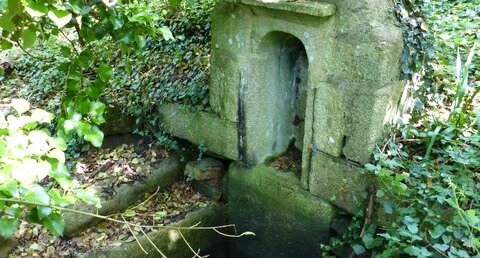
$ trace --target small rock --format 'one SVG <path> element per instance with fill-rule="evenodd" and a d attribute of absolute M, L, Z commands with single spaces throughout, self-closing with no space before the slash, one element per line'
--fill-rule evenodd
<path fill-rule="evenodd" d="M 213 179 L 219 179 L 223 176 L 225 169 L 223 163 L 215 159 L 211 158 L 206 158 L 199 161 L 190 162 L 186 165 L 184 173 L 187 179 L 201 181 Z"/>

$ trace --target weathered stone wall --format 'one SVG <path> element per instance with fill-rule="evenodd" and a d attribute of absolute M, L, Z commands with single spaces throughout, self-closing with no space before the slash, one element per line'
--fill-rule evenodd
<path fill-rule="evenodd" d="M 258 6 L 255 1 L 223 2 L 216 9 L 213 22 L 211 104 L 214 110 L 224 119 L 241 123 L 245 120 L 245 138 L 247 161 L 254 164 L 259 163 L 269 156 L 279 154 L 285 147 L 285 142 L 279 142 L 279 137 L 287 142 L 293 137 L 280 130 L 276 131 L 275 124 L 280 124 L 275 115 L 285 115 L 284 110 L 275 106 L 275 100 L 279 99 L 278 92 L 284 92 L 277 82 L 284 79 L 272 66 L 272 51 L 265 43 L 275 47 L 282 46 L 269 38 L 271 32 L 282 32 L 296 38 L 303 43 L 309 61 L 308 84 L 311 111 L 307 106 L 307 120 L 306 131 L 311 125 L 311 140 L 306 137 L 305 141 L 333 157 L 342 157 L 360 163 L 368 163 L 376 140 L 380 137 L 384 122 L 388 116 L 388 111 L 394 109 L 400 97 L 403 85 L 399 78 L 399 61 L 402 48 L 401 31 L 393 25 L 390 15 L 390 2 L 373 0 L 355 1 L 330 1 L 336 8 L 336 12 L 328 11 L 319 12 L 327 17 L 300 14 L 295 11 L 295 3 L 280 10 Z M 329 10 L 330 6 L 315 8 Z M 245 118 L 239 119 L 243 110 Z"/>
<path fill-rule="evenodd" d="M 237 225 L 240 230 L 252 230 L 258 233 L 256 237 L 231 242 L 231 250 L 241 257 L 311 257 L 320 255 L 319 244 L 328 238 L 332 220 L 338 209 L 352 213 L 360 200 L 361 193 L 373 182 L 361 172 L 361 167 L 370 160 L 377 140 L 381 138 L 384 125 L 398 105 L 404 83 L 400 79 L 400 59 L 402 48 L 402 31 L 393 24 L 392 1 L 376 0 L 327 0 L 323 2 L 264 2 L 257 0 L 224 0 L 218 4 L 213 16 L 213 30 L 210 101 L 214 113 L 192 113 L 175 105 L 163 105 L 159 107 L 163 123 L 163 129 L 197 144 L 203 144 L 212 152 L 235 161 L 227 173 L 227 192 L 229 220 Z M 269 158 L 283 153 L 293 145 L 302 152 L 302 179 L 259 165 Z"/>
<path fill-rule="evenodd" d="M 327 200 L 338 198 L 337 205 L 351 208 L 350 203 L 340 196 L 335 184 L 325 184 L 335 176 L 351 182 L 343 186 L 351 190 L 347 197 L 366 187 L 367 180 L 358 175 L 359 167 L 370 160 L 376 142 L 382 135 L 383 126 L 397 106 L 404 84 L 400 79 L 399 61 L 402 49 L 402 31 L 394 25 L 391 2 L 376 0 L 307 2 L 313 11 L 307 15 L 299 8 L 306 2 L 276 2 L 271 4 L 253 0 L 229 0 L 220 3 L 215 12 L 213 22 L 211 102 L 213 108 L 222 119 L 237 123 L 239 138 L 239 156 L 246 164 L 254 165 L 285 151 L 292 139 L 303 135 L 303 144 L 294 144 L 303 148 L 303 165 L 302 186 L 313 193 Z M 286 97 L 294 94 L 289 86 L 282 83 L 291 81 L 290 75 L 283 70 L 285 54 L 284 48 L 293 42 L 292 37 L 302 44 L 308 60 L 305 112 L 302 124 L 303 134 L 299 134 L 297 129 L 290 130 L 291 110 L 299 109 Z"/>
<path fill-rule="evenodd" d="M 335 215 L 336 211 L 334 207 L 326 202 L 301 189 L 299 180 L 291 173 L 279 172 L 272 168 L 261 166 L 250 168 L 243 168 L 241 164 L 233 163 L 227 173 L 228 191 L 228 204 L 229 222 L 236 224 L 238 232 L 251 231 L 255 232 L 256 236 L 230 240 L 230 257 L 255 257 L 270 258 L 309 257 L 321 257 L 320 243 L 326 243 L 329 238 L 330 224 Z"/>

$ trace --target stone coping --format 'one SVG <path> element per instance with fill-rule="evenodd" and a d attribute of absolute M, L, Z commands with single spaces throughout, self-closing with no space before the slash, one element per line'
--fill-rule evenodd
<path fill-rule="evenodd" d="M 320 17 L 327 17 L 331 16 L 335 14 L 336 8 L 334 4 L 324 2 L 308 1 L 300 0 L 302 1 L 278 0 L 263 0 L 265 1 L 257 0 L 225 0 L 228 2 L 235 2 L 255 6 L 264 7 L 270 9 L 275 9 L 303 14 Z"/>
<path fill-rule="evenodd" d="M 139 235 L 138 240 L 141 244 L 147 253 L 144 253 L 137 242 L 129 242 L 117 247 L 113 247 L 94 250 L 84 254 L 77 255 L 78 258 L 106 258 L 129 257 L 155 258 L 161 256 L 151 244 L 147 237 Z M 182 233 L 192 247 L 196 250 L 200 249 L 202 254 L 210 254 L 214 257 L 225 257 L 221 254 L 225 252 L 227 238 L 220 235 L 211 230 L 182 230 Z M 181 238 L 177 230 L 166 228 L 148 233 L 148 238 L 154 242 L 157 247 L 168 257 L 177 258 L 186 258 L 194 256 L 189 248 Z M 205 227 L 212 226 L 227 225 L 226 211 L 225 207 L 218 205 L 214 205 L 189 213 L 185 218 L 180 221 L 168 226 L 188 227 L 199 224 Z"/>

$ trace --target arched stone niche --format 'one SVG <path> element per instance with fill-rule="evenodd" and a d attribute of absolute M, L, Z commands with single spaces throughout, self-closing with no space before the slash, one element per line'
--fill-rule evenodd
<path fill-rule="evenodd" d="M 303 42 L 291 34 L 278 31 L 273 31 L 266 34 L 254 48 L 249 70 L 245 69 L 238 99 L 239 105 L 238 113 L 240 117 L 239 124 L 243 127 L 240 133 L 240 155 L 247 155 L 243 158 L 247 163 L 255 164 L 264 160 L 270 156 L 281 154 L 292 144 L 301 151 L 302 147 L 308 82 L 308 58 Z"/>
<path fill-rule="evenodd" d="M 302 151 L 302 187 L 327 200 L 334 199 L 333 204 L 348 210 L 352 208 L 360 190 L 364 185 L 357 180 L 355 171 L 370 160 L 376 141 L 381 137 L 384 124 L 390 118 L 400 98 L 404 83 L 400 79 L 399 62 L 403 46 L 401 30 L 394 25 L 391 15 L 391 2 L 382 0 L 273 1 L 249 0 L 224 0 L 218 4 L 213 14 L 211 82 L 210 89 L 210 105 L 220 120 L 227 121 L 236 127 L 237 138 L 235 143 L 237 159 L 250 166 L 260 164 L 270 157 L 281 154 L 291 143 Z"/>

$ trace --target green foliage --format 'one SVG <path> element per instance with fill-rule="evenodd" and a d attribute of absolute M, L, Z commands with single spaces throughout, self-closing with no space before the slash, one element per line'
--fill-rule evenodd
<path fill-rule="evenodd" d="M 158 104 L 165 102 L 181 103 L 196 109 L 208 109 L 208 92 L 210 45 L 210 14 L 216 1 L 208 0 L 196 1 L 194 6 L 180 1 L 175 8 L 170 8 L 164 1 L 152 1 L 147 5 L 140 3 L 133 5 L 127 10 L 121 10 L 127 13 L 155 12 L 158 17 L 154 20 L 158 23 L 162 20 L 175 36 L 175 39 L 166 41 L 161 37 L 150 35 L 145 39 L 145 47 L 140 51 L 135 51 L 126 55 L 122 54 L 122 49 L 118 47 L 107 37 L 91 43 L 91 48 L 100 53 L 98 61 L 113 68 L 111 79 L 105 87 L 99 100 L 103 102 L 108 106 L 114 106 L 121 109 L 124 114 L 137 118 L 138 128 L 137 132 L 142 135 L 149 134 L 164 142 L 166 136 L 158 132 L 159 118 L 156 111 Z M 41 45 L 33 46 L 29 51 L 32 56 L 26 55 L 21 55 L 15 61 L 16 75 L 9 78 L 4 83 L 11 85 L 10 89 L 16 89 L 15 95 L 21 94 L 41 106 L 49 110 L 61 110 L 61 93 L 65 87 L 65 82 L 61 79 L 68 75 L 61 69 L 68 60 L 61 55 L 65 51 L 69 53 L 69 43 L 60 36 L 52 36 Z M 79 89 L 80 85 L 74 80 L 68 80 L 66 87 L 74 91 Z M 86 75 L 91 77 L 90 70 L 86 70 Z M 34 58 L 39 56 L 43 59 Z"/>
<path fill-rule="evenodd" d="M 92 192 L 80 188 L 77 181 L 72 180 L 65 165 L 65 152 L 68 141 L 78 138 L 98 147 L 102 145 L 103 135 L 98 126 L 105 122 L 103 115 L 106 105 L 99 99 L 115 73 L 109 62 L 113 49 L 120 49 L 119 55 L 128 55 L 143 48 L 149 36 L 157 37 L 161 35 L 166 40 L 172 39 L 172 35 L 167 27 L 158 25 L 161 18 L 147 3 L 140 1 L 91 1 L 73 0 L 69 1 L 53 0 L 0 0 L 0 46 L 4 50 L 16 47 L 25 53 L 22 71 L 26 77 L 32 77 L 33 89 L 43 93 L 50 91 L 60 98 L 49 104 L 59 107 L 59 111 L 56 115 L 56 137 L 52 137 L 45 126 L 49 126 L 55 116 L 40 109 L 29 110 L 29 103 L 24 100 L 14 99 L 11 104 L 16 113 L 6 116 L 1 112 L 0 121 L 0 234 L 4 237 L 10 237 L 19 225 L 19 219 L 25 219 L 34 223 L 41 223 L 55 235 L 63 234 L 64 223 L 58 209 L 74 203 L 76 199 L 98 204 L 99 200 Z M 109 42 L 110 49 L 95 48 L 98 41 Z M 37 53 L 27 50 L 37 42 L 46 43 L 37 45 Z M 45 99 L 46 94 L 40 94 L 37 98 Z"/>
<path fill-rule="evenodd" d="M 113 69 L 106 61 L 112 50 L 94 51 L 94 43 L 104 39 L 113 41 L 122 54 L 129 54 L 134 50 L 138 50 L 144 47 L 148 36 L 163 35 L 164 40 L 173 38 L 168 28 L 158 25 L 160 17 L 146 3 L 137 1 L 122 2 L 98 1 L 90 1 L 28 0 L 24 1 L 8 0 L 3 0 L 0 6 L 4 7 L 0 11 L 1 45 L 3 49 L 8 49 L 15 45 L 24 50 L 34 44 L 39 36 L 39 40 L 45 41 L 52 36 L 60 35 L 63 41 L 60 48 L 60 52 L 64 59 L 56 57 L 54 61 L 61 61 L 53 66 L 53 77 L 59 79 L 55 81 L 57 92 L 62 91 L 61 107 L 57 127 L 57 133 L 66 140 L 70 140 L 75 135 L 82 138 L 97 147 L 101 145 L 103 138 L 98 126 L 104 122 L 103 114 L 104 108 L 100 104 L 99 99 L 113 75 Z M 32 58 L 33 54 L 27 52 Z"/>
<path fill-rule="evenodd" d="M 99 204 L 99 198 L 84 198 L 92 193 L 81 188 L 77 181 L 72 179 L 65 164 L 65 156 L 66 144 L 62 138 L 52 137 L 46 128 L 53 119 L 54 115 L 40 109 L 30 109 L 30 104 L 24 99 L 13 99 L 11 105 L 12 113 L 6 115 L 0 111 L 0 235 L 7 238 L 11 236 L 18 228 L 20 219 L 25 219 L 32 222 L 44 224 L 54 235 L 62 235 L 64 224 L 61 215 L 49 206 L 65 207 L 80 199 L 89 203 Z"/>
<path fill-rule="evenodd" d="M 138 133 L 157 135 L 161 138 L 165 137 L 158 133 L 159 118 L 156 109 L 160 103 L 181 103 L 197 109 L 208 109 L 208 92 L 210 45 L 210 14 L 216 1 L 208 0 L 196 1 L 195 7 L 184 4 L 175 9 L 163 13 L 168 26 L 176 39 L 172 41 L 166 41 L 152 38 L 148 42 L 144 51 L 135 53 L 128 57 L 112 60 L 111 64 L 116 68 L 112 86 L 106 90 L 105 101 L 121 107 L 123 113 L 137 118 Z"/>
<path fill-rule="evenodd" d="M 328 247 L 332 248 L 348 244 L 357 255 L 368 252 L 374 257 L 393 257 L 404 256 L 427 257 L 480 257 L 480 142 L 478 112 L 480 106 L 477 94 L 480 88 L 479 58 L 474 58 L 480 25 L 478 18 L 480 1 L 440 1 L 410 1 L 407 6 L 397 3 L 397 15 L 404 29 L 406 50 L 402 59 L 404 72 L 410 79 L 411 94 L 410 115 L 399 121 L 398 125 L 390 133 L 390 139 L 376 150 L 374 163 L 366 165 L 366 171 L 375 175 L 378 189 L 375 194 L 374 223 L 365 223 L 363 216 L 367 216 L 362 207 L 355 215 L 348 231 L 343 237 L 332 240 Z"/>

